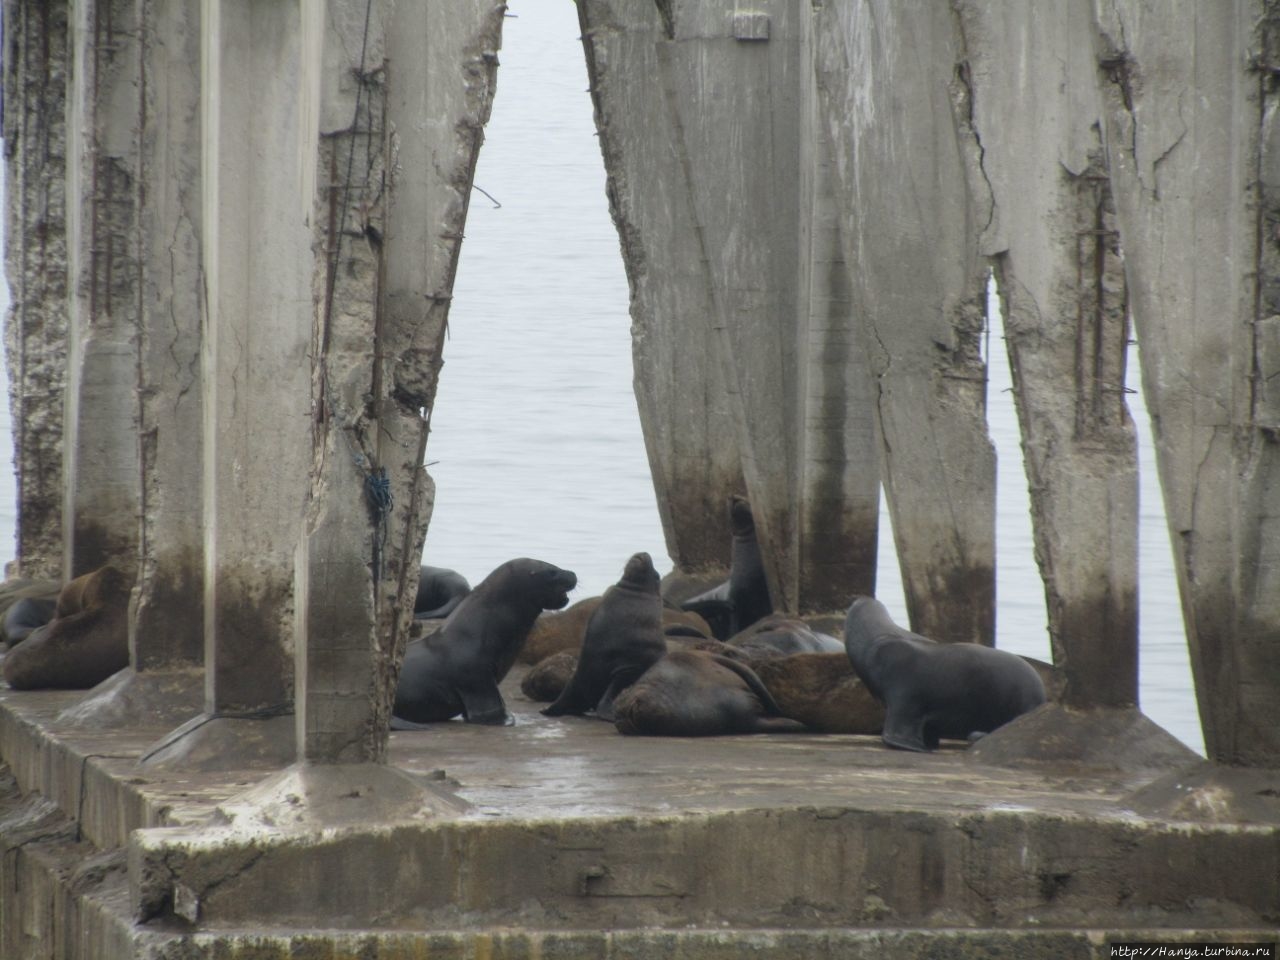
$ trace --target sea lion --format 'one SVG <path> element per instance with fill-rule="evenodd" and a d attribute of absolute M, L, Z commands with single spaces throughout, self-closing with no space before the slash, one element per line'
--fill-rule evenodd
<path fill-rule="evenodd" d="M 3 676 L 13 689 L 57 688 L 62 689 L 85 689 L 95 686 L 129 664 L 127 615 L 131 580 L 116 567 L 108 565 L 70 581 L 59 594 L 53 620 L 33 631 L 25 640 L 6 655 L 3 662 Z"/>
<path fill-rule="evenodd" d="M 42 615 L 45 623 L 52 618 L 62 583 L 55 580 L 14 578 L 0 582 L 0 631 L 7 646 L 12 647 L 29 632 L 26 627 L 33 629 L 41 624 L 35 621 Z M 18 638 L 11 637 L 4 628 L 4 618 L 8 617 L 9 611 L 24 600 L 39 601 L 35 608 L 24 604 L 25 609 L 14 615 L 14 626 L 21 634 Z"/>
<path fill-rule="evenodd" d="M 523 663 L 538 664 L 553 654 L 566 651 L 572 652 L 576 656 L 580 648 L 587 624 L 591 616 L 602 601 L 603 596 L 594 596 L 578 600 L 562 611 L 545 613 L 538 617 L 518 658 Z"/>
<path fill-rule="evenodd" d="M 546 716 L 581 715 L 592 709 L 603 719 L 613 719 L 613 699 L 666 653 L 662 619 L 663 606 L 659 591 L 660 578 L 648 553 L 640 552 L 630 558 L 619 581 L 608 589 L 587 624 L 575 673 L 556 701 L 541 711 Z"/>
<path fill-rule="evenodd" d="M 730 498 L 730 522 L 732 533 L 731 558 L 729 579 L 716 587 L 683 602 L 682 609 L 701 614 L 711 625 L 718 639 L 726 639 L 735 635 L 773 612 L 763 561 L 756 535 L 754 520 L 749 502 L 743 497 L 735 495 Z"/>
<path fill-rule="evenodd" d="M 874 697 L 856 675 L 843 648 L 837 653 L 805 653 L 752 661 L 752 668 L 770 692 L 783 715 L 803 723 L 808 729 L 819 732 L 871 735 L 882 733 L 885 713 L 884 705 Z"/>
<path fill-rule="evenodd" d="M 886 704 L 886 716 L 882 739 L 888 747 L 925 752 L 936 748 L 940 738 L 967 739 L 989 732 L 1045 702 L 1045 689 L 1038 672 L 1022 658 L 1011 653 L 971 643 L 939 643 L 899 627 L 889 617 L 883 605 L 872 597 L 855 597 L 846 615 L 845 640 L 847 654 L 855 672 L 872 694 Z"/>
<path fill-rule="evenodd" d="M 56 608 L 56 598 L 23 597 L 17 600 L 6 611 L 3 618 L 2 629 L 7 647 L 12 648 L 25 639 L 35 630 L 52 621 Z"/>
<path fill-rule="evenodd" d="M 392 729 L 413 729 L 415 724 L 448 720 L 461 714 L 468 723 L 499 725 L 513 723 L 497 686 L 507 675 L 536 618 L 543 609 L 560 609 L 568 605 L 568 592 L 577 585 L 576 574 L 539 560 L 518 557 L 499 566 L 459 603 L 438 632 L 409 644 L 399 676 L 393 710 Z"/>
<path fill-rule="evenodd" d="M 451 569 L 421 565 L 419 580 L 414 606 L 414 620 L 442 619 L 448 616 L 471 590 L 471 586 L 462 575 Z"/>
<path fill-rule="evenodd" d="M 630 735 L 691 736 L 802 731 L 802 724 L 784 717 L 767 689 L 750 668 L 726 657 L 699 651 L 674 651 L 665 655 L 637 680 L 619 694 L 615 701 L 616 727 L 622 733 Z"/>
<path fill-rule="evenodd" d="M 530 700 L 549 703 L 556 700 L 564 690 L 577 669 L 578 654 L 573 651 L 565 650 L 545 658 L 530 669 L 521 682 L 521 690 Z M 723 642 L 710 638 L 693 628 L 677 623 L 664 629 L 663 634 L 666 651 L 679 650 L 703 650 L 716 653 L 723 653 L 728 649 Z M 840 656 L 851 679 L 856 682 L 842 650 Z"/>
<path fill-rule="evenodd" d="M 802 620 L 770 615 L 731 638 L 726 644 L 732 649 L 725 653 L 730 656 L 742 656 L 750 660 L 784 657 L 804 653 L 844 653 L 844 644 L 834 637 L 814 630 Z"/>
<path fill-rule="evenodd" d="M 532 664 L 539 663 L 556 652 L 570 651 L 576 654 L 580 651 L 588 622 L 603 599 L 602 595 L 581 599 L 562 611 L 545 613 L 538 618 L 519 657 L 520 662 Z M 663 628 L 683 626 L 707 636 L 711 636 L 711 628 L 700 615 L 663 605 L 662 614 Z"/>
<path fill-rule="evenodd" d="M 571 651 L 561 651 L 544 659 L 529 669 L 521 681 L 520 688 L 522 693 L 532 701 L 549 703 L 556 700 L 564 690 L 575 673 L 579 657 Z"/>

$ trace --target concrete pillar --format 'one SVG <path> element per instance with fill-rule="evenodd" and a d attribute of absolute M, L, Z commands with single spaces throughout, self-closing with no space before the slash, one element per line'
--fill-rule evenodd
<path fill-rule="evenodd" d="M 129 617 L 130 666 L 59 717 L 62 721 L 95 728 L 128 724 L 143 719 L 176 723 L 199 712 L 203 697 L 203 559 L 201 333 L 204 294 L 200 257 L 201 194 L 200 65 L 200 0 L 136 0 L 140 52 L 136 107 L 138 196 L 139 318 L 136 377 L 139 424 L 140 512 L 138 575 Z"/>
<path fill-rule="evenodd" d="M 131 622 L 132 663 L 139 671 L 203 661 L 203 552 L 201 327 L 204 307 L 200 255 L 201 222 L 200 163 L 200 0 L 139 0 L 140 21 L 143 25 L 140 169 L 144 190 L 140 212 L 142 264 L 142 314 L 139 382 L 142 488 L 140 571 L 135 613 Z"/>
<path fill-rule="evenodd" d="M 139 505 L 138 410 L 135 389 L 138 362 L 139 260 L 137 241 L 136 124 L 139 43 L 134 0 L 75 0 L 71 6 L 70 32 L 71 78 L 68 96 L 68 205 L 69 346 L 64 435 L 64 579 L 70 579 L 112 561 L 131 572 L 137 563 Z"/>
<path fill-rule="evenodd" d="M 634 386 L 667 547 L 676 568 L 686 575 L 728 571 L 731 536 L 726 503 L 731 492 L 745 493 L 738 434 L 736 384 L 727 383 L 727 368 L 719 359 L 709 252 L 695 212 L 692 191 L 696 190 L 674 100 L 678 95 L 671 72 L 671 25 L 658 4 L 605 4 L 589 0 L 578 5 L 597 128 L 605 163 L 610 209 L 619 234 L 631 296 Z"/>
<path fill-rule="evenodd" d="M 63 576 L 63 480 L 62 439 L 67 356 L 66 126 L 68 3 L 6 0 L 3 7 L 4 64 L 3 103 L 6 189 L 5 230 L 5 268 L 10 291 L 10 306 L 4 329 L 17 492 L 16 574 L 26 577 L 55 579 Z"/>
<path fill-rule="evenodd" d="M 682 567 L 712 553 L 692 545 L 722 536 L 707 520 L 720 517 L 739 468 L 752 504 L 775 608 L 797 611 L 841 607 L 851 593 L 869 589 L 875 538 L 876 461 L 851 448 L 872 433 L 863 404 L 839 356 L 849 350 L 852 321 L 842 285 L 844 268 L 829 220 L 810 229 L 810 217 L 824 205 L 820 147 L 810 147 L 813 122 L 805 48 L 804 5 L 788 0 L 751 4 L 617 5 L 587 1 L 579 7 L 614 209 L 632 287 L 638 392 L 672 555 Z M 729 461 L 723 436 L 731 425 L 717 413 L 722 396 L 727 400 L 740 468 Z M 719 363 L 726 392 L 720 394 L 715 364 Z"/>
<path fill-rule="evenodd" d="M 799 589 L 801 613 L 843 611 L 854 594 L 875 594 L 881 462 L 874 412 L 878 390 L 865 362 L 868 350 L 865 327 L 855 312 L 849 266 L 844 253 L 843 221 L 838 200 L 838 175 L 833 144 L 823 116 L 814 77 L 814 17 L 805 16 L 802 52 L 802 101 L 806 132 L 801 145 L 801 194 L 809 206 L 801 211 L 799 242 L 808 255 L 807 302 L 807 326 L 803 346 L 803 441 L 799 511 Z"/>
<path fill-rule="evenodd" d="M 1175 554 L 1205 743 L 1211 761 L 1280 767 L 1280 527 L 1280 395 L 1274 387 L 1280 368 L 1280 285 L 1280 235 L 1275 228 L 1280 204 L 1280 161 L 1274 77 L 1280 65 L 1280 15 L 1260 0 L 1205 4 L 1121 0 L 1096 6 L 1098 64 L 1104 76 L 1108 110 L 1106 142 L 1161 481 Z"/>
<path fill-rule="evenodd" d="M 207 0 L 201 24 L 204 156 L 201 221 L 207 313 L 202 359 L 203 411 L 203 508 L 205 523 L 204 621 L 207 712 L 216 716 L 293 712 L 294 561 L 311 463 L 310 351 L 313 310 L 311 228 L 314 165 L 308 131 L 315 131 L 314 56 L 300 32 L 298 0 Z"/>
<path fill-rule="evenodd" d="M 1045 586 L 1054 663 L 1065 673 L 1064 701 L 1073 706 L 1135 706 L 1138 692 L 1137 597 L 1138 486 L 1135 436 L 1123 393 L 1129 331 L 1127 298 L 1108 171 L 1102 143 L 1102 103 L 1098 92 L 1091 0 L 1072 0 L 1049 9 L 1030 1 L 968 0 L 956 4 L 963 42 L 958 69 L 970 111 L 966 121 L 982 145 L 980 189 L 985 187 L 991 216 L 976 224 L 981 253 L 995 260 L 1031 500 L 1036 552 Z"/>
<path fill-rule="evenodd" d="M 950 4 L 897 4 L 886 0 L 831 0 L 815 7 L 815 67 L 824 113 L 835 146 L 843 235 L 853 279 L 854 307 L 867 324 L 871 368 L 879 390 L 875 412 L 881 430 L 884 484 L 891 511 L 911 623 L 915 630 L 940 640 L 992 642 L 994 631 L 994 454 L 985 427 L 985 367 L 982 357 L 987 269 L 976 244 L 978 227 L 991 217 L 990 205 L 969 190 L 980 177 L 980 145 L 957 124 L 968 113 L 967 92 L 956 70 L 960 57 L 957 26 Z"/>
<path fill-rule="evenodd" d="M 315 390 L 311 486 L 297 580 L 300 759 L 336 763 L 383 761 L 398 668 L 411 621 L 421 553 L 435 491 L 422 465 L 474 168 L 492 101 L 504 6 L 497 0 L 469 0 L 448 5 L 374 3 L 367 33 L 362 33 L 363 2 L 329 0 L 327 14 L 306 28 L 321 37 L 318 163 L 314 247 L 326 255 L 316 266 L 317 326 L 313 348 Z M 370 488 L 384 473 L 391 509 L 381 514 L 370 502 Z"/>

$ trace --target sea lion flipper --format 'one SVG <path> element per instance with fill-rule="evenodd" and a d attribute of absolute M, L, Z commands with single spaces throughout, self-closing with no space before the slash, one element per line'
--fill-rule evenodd
<path fill-rule="evenodd" d="M 617 696 L 634 683 L 654 664 L 656 660 L 635 664 L 627 664 L 615 669 L 611 676 L 609 684 L 594 708 L 595 714 L 601 719 L 612 721 L 616 720 L 615 703 Z"/>
<path fill-rule="evenodd" d="M 496 684 L 492 682 L 469 689 L 458 689 L 457 693 L 463 703 L 463 716 L 466 723 L 489 725 L 514 725 L 514 718 L 509 714 Z"/>
<path fill-rule="evenodd" d="M 755 733 L 802 733 L 809 732 L 808 727 L 802 722 L 779 716 L 762 716 L 755 719 Z"/>
<path fill-rule="evenodd" d="M 881 740 L 890 747 L 918 752 L 930 752 L 930 747 L 925 743 L 924 732 L 924 717 L 915 712 L 889 705 L 886 715 Z"/>
<path fill-rule="evenodd" d="M 783 713 L 767 688 L 756 673 L 746 664 L 720 654 L 706 654 L 714 660 L 740 676 L 759 700 L 766 716 L 782 717 Z"/>
<path fill-rule="evenodd" d="M 393 714 L 390 721 L 390 729 L 398 731 L 423 730 L 430 729 L 431 725 L 424 723 L 419 723 L 401 718 Z"/>

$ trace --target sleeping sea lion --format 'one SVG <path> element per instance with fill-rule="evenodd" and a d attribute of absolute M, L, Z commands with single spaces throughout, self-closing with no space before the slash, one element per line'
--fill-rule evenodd
<path fill-rule="evenodd" d="M 556 700 L 564 690 L 576 671 L 578 660 L 577 655 L 570 651 L 561 651 L 547 657 L 529 669 L 521 681 L 520 690 L 531 701 L 549 703 Z"/>
<path fill-rule="evenodd" d="M 500 565 L 460 602 L 438 632 L 409 644 L 397 684 L 392 723 L 392 729 L 413 729 L 418 724 L 447 720 L 461 714 L 467 722 L 483 724 L 513 724 L 497 686 L 509 671 L 537 616 L 543 609 L 560 609 L 568 604 L 568 592 L 577 585 L 576 574 L 542 561 L 520 557 Z"/>
<path fill-rule="evenodd" d="M 111 564 L 70 581 L 59 593 L 54 618 L 31 633 L 4 657 L 3 676 L 13 689 L 55 688 L 60 689 L 86 689 L 95 686 L 129 664 L 127 611 L 132 583 L 124 573 Z"/>
<path fill-rule="evenodd" d="M 814 630 L 802 620 L 772 615 L 763 619 L 731 638 L 726 644 L 732 649 L 726 653 L 730 656 L 743 656 L 750 660 L 784 657 L 804 653 L 844 653 L 844 644 L 834 637 Z"/>
<path fill-rule="evenodd" d="M 414 620 L 441 619 L 448 616 L 471 590 L 470 584 L 462 575 L 451 569 L 421 565 L 419 580 L 414 606 Z"/>
<path fill-rule="evenodd" d="M 748 666 L 725 657 L 700 651 L 673 651 L 664 656 L 615 699 L 616 727 L 621 733 L 633 735 L 690 736 L 803 731 L 802 724 L 784 717 L 769 692 Z"/>
<path fill-rule="evenodd" d="M 548 703 L 556 700 L 568 685 L 577 668 L 579 658 L 576 652 L 565 650 L 545 658 L 531 668 L 521 682 L 521 692 L 531 700 Z M 665 628 L 663 634 L 666 651 L 679 650 L 704 650 L 716 653 L 723 653 L 728 649 L 723 642 L 709 638 L 695 629 L 678 624 Z M 845 670 L 853 681 L 857 682 L 842 650 L 840 654 Z"/>
<path fill-rule="evenodd" d="M 663 608 L 659 590 L 660 579 L 649 554 L 641 551 L 630 558 L 619 581 L 608 589 L 587 623 L 581 651 L 574 674 L 556 701 L 541 711 L 546 716 L 581 715 L 592 709 L 603 719 L 613 719 L 613 699 L 666 653 L 662 619 Z"/>
<path fill-rule="evenodd" d="M 855 597 L 846 615 L 845 640 L 847 654 L 858 677 L 887 708 L 882 740 L 890 747 L 925 752 L 936 748 L 940 738 L 967 739 L 989 732 L 1045 702 L 1045 689 L 1037 670 L 1017 655 L 972 643 L 939 643 L 899 627 L 890 619 L 883 605 L 872 597 Z"/>
<path fill-rule="evenodd" d="M 872 735 L 882 733 L 885 712 L 884 705 L 872 695 L 854 673 L 846 653 L 842 650 L 837 653 L 801 653 L 789 656 L 753 660 L 751 666 L 773 697 L 783 715 L 800 722 L 815 732 Z"/>
<path fill-rule="evenodd" d="M 16 600 L 5 613 L 0 628 L 3 632 L 6 644 L 11 648 L 27 638 L 33 631 L 52 621 L 56 608 L 56 598 L 27 597 Z"/>

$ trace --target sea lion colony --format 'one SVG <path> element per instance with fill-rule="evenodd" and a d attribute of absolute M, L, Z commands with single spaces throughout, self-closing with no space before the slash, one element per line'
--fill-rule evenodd
<path fill-rule="evenodd" d="M 630 557 L 618 582 L 599 597 L 568 605 L 576 574 L 543 561 L 520 557 L 500 565 L 473 590 L 462 576 L 443 567 L 421 567 L 414 618 L 439 624 L 408 646 L 396 690 L 392 729 L 417 729 L 459 717 L 470 724 L 513 724 L 498 687 L 518 659 L 532 664 L 520 688 L 531 700 L 551 702 L 541 712 L 551 718 L 590 716 L 612 722 L 623 734 L 681 736 L 805 731 L 880 734 L 886 746 L 929 752 L 943 739 L 974 740 L 1040 705 L 1047 699 L 1039 668 L 1012 654 L 970 643 L 940 644 L 896 625 L 874 597 L 854 597 L 847 611 L 843 641 L 814 629 L 802 620 L 774 615 L 748 503 L 738 496 L 729 502 L 733 537 L 729 579 L 677 606 L 663 600 L 658 573 L 646 552 Z M 106 567 L 64 585 L 18 583 L 0 593 L 0 631 L 10 650 L 3 662 L 3 676 L 13 689 L 92 687 L 128 665 L 127 614 L 129 587 L 120 571 Z"/>

